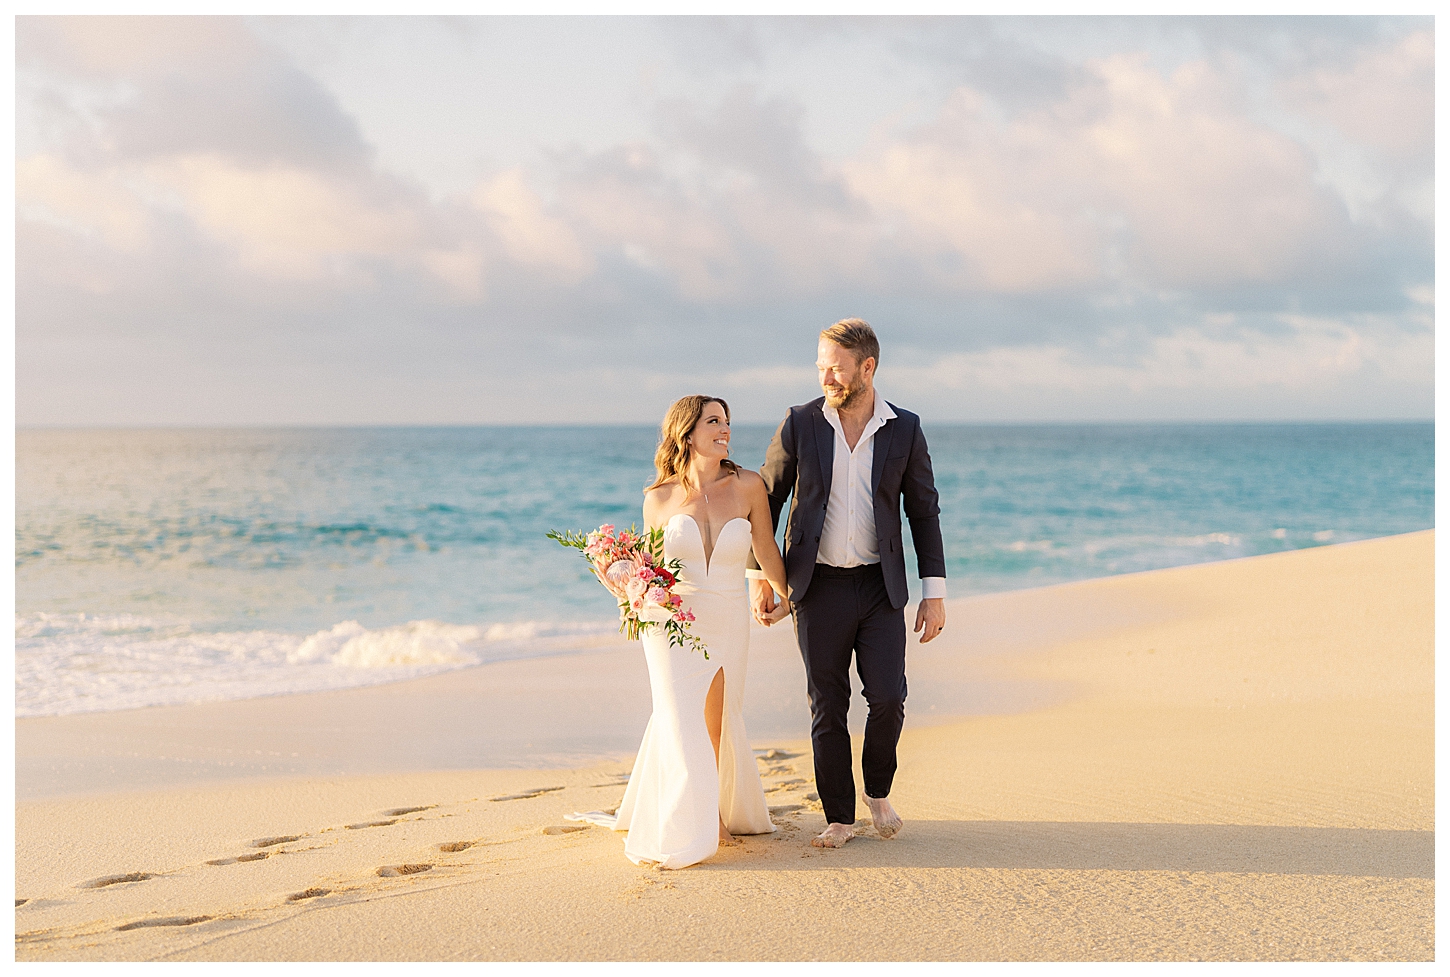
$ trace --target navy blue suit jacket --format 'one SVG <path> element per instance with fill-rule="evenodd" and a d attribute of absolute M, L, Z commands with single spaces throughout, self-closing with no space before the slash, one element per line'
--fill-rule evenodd
<path fill-rule="evenodd" d="M 901 518 L 903 507 L 909 523 L 921 577 L 945 577 L 944 551 L 939 522 L 939 506 L 927 444 L 917 415 L 891 404 L 896 415 L 874 434 L 872 479 L 875 525 L 884 581 L 893 607 L 902 608 L 908 601 Z M 785 539 L 784 559 L 791 601 L 803 599 L 812 582 L 831 486 L 836 433 L 823 414 L 824 397 L 792 408 L 771 441 L 761 473 L 769 496 L 773 526 L 777 528 L 786 497 L 791 499 Z M 752 555 L 750 567 L 758 567 Z"/>

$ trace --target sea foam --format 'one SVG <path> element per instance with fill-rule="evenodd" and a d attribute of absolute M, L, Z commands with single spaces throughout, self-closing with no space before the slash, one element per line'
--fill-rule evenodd
<path fill-rule="evenodd" d="M 335 665 L 357 668 L 377 668 L 428 665 L 456 665 L 477 663 L 480 659 L 470 646 L 482 639 L 483 633 L 479 627 L 450 625 L 427 620 L 410 622 L 400 626 L 369 631 L 356 621 L 347 621 L 306 638 L 286 657 L 291 664 L 325 661 Z"/>
<path fill-rule="evenodd" d="M 502 660 L 544 656 L 600 647 L 621 641 L 614 622 L 517 622 L 487 625 L 455 625 L 428 619 L 369 630 L 354 619 L 308 635 L 269 630 L 210 631 L 194 629 L 186 620 L 163 616 L 36 613 L 16 617 L 16 715 L 22 717 L 113 710 L 367 686 Z"/>

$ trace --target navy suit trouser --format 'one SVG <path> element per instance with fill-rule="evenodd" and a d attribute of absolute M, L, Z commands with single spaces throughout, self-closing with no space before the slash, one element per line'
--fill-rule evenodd
<path fill-rule="evenodd" d="M 812 739 L 817 789 L 828 823 L 854 824 L 856 803 L 851 741 L 847 720 L 851 696 L 849 671 L 853 652 L 868 708 L 861 762 L 866 794 L 874 798 L 888 797 L 897 767 L 896 749 L 904 719 L 906 627 L 903 608 L 892 608 L 879 563 L 843 569 L 819 564 L 802 599 L 793 605 L 796 634 L 805 666 L 812 717 Z"/>

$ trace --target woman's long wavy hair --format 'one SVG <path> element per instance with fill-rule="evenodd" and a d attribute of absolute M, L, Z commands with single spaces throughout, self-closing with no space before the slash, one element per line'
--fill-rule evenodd
<path fill-rule="evenodd" d="M 661 425 L 661 439 L 655 456 L 656 480 L 645 488 L 646 493 L 677 478 L 688 493 L 700 491 L 700 485 L 695 485 L 690 468 L 691 450 L 688 439 L 702 416 L 706 405 L 713 402 L 721 405 L 728 424 L 731 410 L 722 398 L 702 395 L 690 395 L 679 399 L 668 410 Z M 722 459 L 721 467 L 738 475 L 739 466 L 727 459 Z"/>

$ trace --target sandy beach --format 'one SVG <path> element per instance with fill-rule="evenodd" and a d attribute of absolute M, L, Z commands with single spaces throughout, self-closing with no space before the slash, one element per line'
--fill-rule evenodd
<path fill-rule="evenodd" d="M 17 721 L 16 958 L 20 960 L 1424 960 L 1434 959 L 1433 530 L 1408 535 L 953 601 L 943 638 L 908 650 L 908 722 L 893 799 L 907 826 L 890 842 L 859 821 L 857 838 L 838 852 L 808 846 L 824 823 L 813 793 L 803 673 L 788 626 L 753 633 L 746 716 L 778 832 L 740 840 L 703 864 L 674 873 L 633 866 L 623 855 L 623 836 L 564 817 L 617 805 L 650 705 L 640 653 L 626 644 L 551 658 L 500 663 L 369 689 Z"/>

